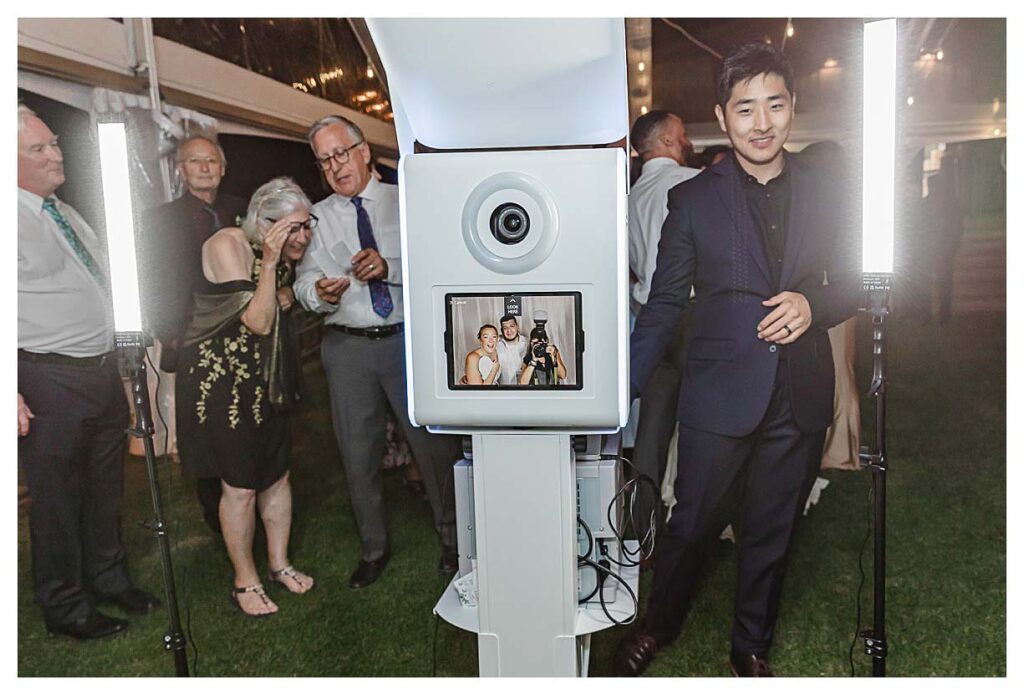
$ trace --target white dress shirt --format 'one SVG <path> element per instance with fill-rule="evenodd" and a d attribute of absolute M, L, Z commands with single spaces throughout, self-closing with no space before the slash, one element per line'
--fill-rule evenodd
<path fill-rule="evenodd" d="M 643 163 L 640 177 L 632 187 L 628 196 L 629 250 L 630 271 L 639 279 L 630 289 L 630 303 L 633 314 L 638 314 L 641 306 L 647 302 L 652 278 L 656 267 L 657 253 L 662 227 L 668 212 L 667 198 L 669 190 L 678 184 L 699 174 L 701 170 L 681 166 L 674 160 L 668 157 L 655 157 Z"/>
<path fill-rule="evenodd" d="M 332 250 L 338 263 L 347 268 L 351 257 L 361 250 L 357 226 L 357 211 L 350 198 L 335 193 L 315 204 L 311 211 L 319 220 L 318 226 L 313 230 L 311 242 L 297 268 L 297 277 L 292 288 L 296 297 L 308 310 L 326 314 L 325 323 L 360 328 L 388 325 L 403 322 L 402 276 L 400 243 L 399 199 L 397 186 L 383 183 L 372 178 L 359 196 L 369 216 L 378 251 L 388 264 L 388 284 L 394 308 L 386 319 L 374 312 L 368 283 L 357 280 L 350 275 L 351 284 L 342 295 L 336 306 L 323 301 L 317 296 L 315 282 L 326 275 L 313 256 L 318 250 L 325 247 Z"/>
<path fill-rule="evenodd" d="M 114 330 L 112 308 L 110 300 L 68 243 L 56 222 L 42 207 L 44 201 L 39 195 L 18 188 L 18 348 L 39 353 L 57 353 L 73 357 L 91 357 L 110 352 L 114 346 Z M 55 198 L 57 209 L 69 223 L 104 273 L 109 279 L 104 242 L 72 207 Z"/>
<path fill-rule="evenodd" d="M 506 341 L 503 337 L 499 337 L 496 347 L 499 363 L 499 373 L 496 383 L 504 385 L 513 385 L 518 384 L 518 376 L 524 365 L 523 360 L 529 345 L 527 338 L 520 333 L 515 341 Z"/>

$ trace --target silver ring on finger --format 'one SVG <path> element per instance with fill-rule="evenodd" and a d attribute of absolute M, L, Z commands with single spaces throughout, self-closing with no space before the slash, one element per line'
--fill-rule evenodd
<path fill-rule="evenodd" d="M 783 326 L 787 332 L 787 337 L 792 336 L 793 332 L 793 330 L 787 325 Z"/>
<path fill-rule="evenodd" d="M 372 262 L 368 267 L 369 270 L 373 270 L 375 266 Z"/>

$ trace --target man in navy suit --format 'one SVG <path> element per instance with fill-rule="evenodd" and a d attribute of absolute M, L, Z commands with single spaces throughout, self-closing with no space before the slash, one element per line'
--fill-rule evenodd
<path fill-rule="evenodd" d="M 661 540 L 646 616 L 618 647 L 613 668 L 618 675 L 639 675 L 659 649 L 680 634 L 706 555 L 723 528 L 731 522 L 737 530 L 737 578 L 730 662 L 734 675 L 771 676 L 768 658 L 791 537 L 821 460 L 824 437 L 833 413 L 834 369 L 827 329 L 854 314 L 860 297 L 855 238 L 848 232 L 838 182 L 810 171 L 782 150 L 791 129 L 795 99 L 791 67 L 770 44 L 745 44 L 723 62 L 715 113 L 735 153 L 671 190 L 649 298 L 638 317 L 631 339 L 631 386 L 634 396 L 646 385 L 684 315 L 692 286 L 697 294 L 688 325 L 690 337 L 678 406 L 679 446 L 676 505 Z"/>

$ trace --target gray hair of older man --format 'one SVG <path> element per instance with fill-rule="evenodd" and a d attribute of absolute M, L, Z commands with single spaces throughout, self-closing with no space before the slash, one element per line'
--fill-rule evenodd
<path fill-rule="evenodd" d="M 311 202 L 299 185 L 291 177 L 277 177 L 259 187 L 252 196 L 249 203 L 246 216 L 241 225 L 243 231 L 250 243 L 262 243 L 263 232 L 272 225 L 267 219 L 277 220 L 299 211 L 308 211 L 312 206 Z"/>
<path fill-rule="evenodd" d="M 36 113 L 26 105 L 18 102 L 18 128 L 20 132 L 25 126 L 26 120 L 31 117 L 37 117 Z"/>
<path fill-rule="evenodd" d="M 226 168 L 227 162 L 225 153 L 222 147 L 215 137 L 200 133 L 191 135 L 187 137 L 179 143 L 175 152 L 175 163 L 182 163 L 181 152 L 186 144 L 198 140 L 203 140 L 214 146 L 218 151 L 220 158 L 222 167 Z"/>
<path fill-rule="evenodd" d="M 313 146 L 313 138 L 318 132 L 332 125 L 340 124 L 345 126 L 354 142 L 365 142 L 365 138 L 362 131 L 354 122 L 349 119 L 339 115 L 329 115 L 315 121 L 310 127 L 307 134 L 307 139 L 312 149 Z"/>

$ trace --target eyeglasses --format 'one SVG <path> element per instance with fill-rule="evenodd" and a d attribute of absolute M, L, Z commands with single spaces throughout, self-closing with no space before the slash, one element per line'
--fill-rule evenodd
<path fill-rule="evenodd" d="M 361 145 L 365 141 L 360 141 L 344 149 L 339 150 L 322 158 L 316 158 L 316 166 L 323 171 L 327 171 L 332 167 L 332 162 L 336 162 L 340 166 L 347 164 L 350 160 L 352 150 Z"/>
<path fill-rule="evenodd" d="M 210 167 L 221 164 L 220 159 L 209 157 L 190 157 L 180 161 L 189 166 L 198 166 L 204 164 Z"/>
<path fill-rule="evenodd" d="M 295 222 L 290 225 L 288 229 L 288 234 L 294 234 L 303 229 L 311 231 L 317 227 L 319 220 L 315 215 L 310 214 L 309 218 L 302 222 Z M 278 220 L 273 218 L 265 217 L 263 220 L 271 224 L 275 224 Z"/>

